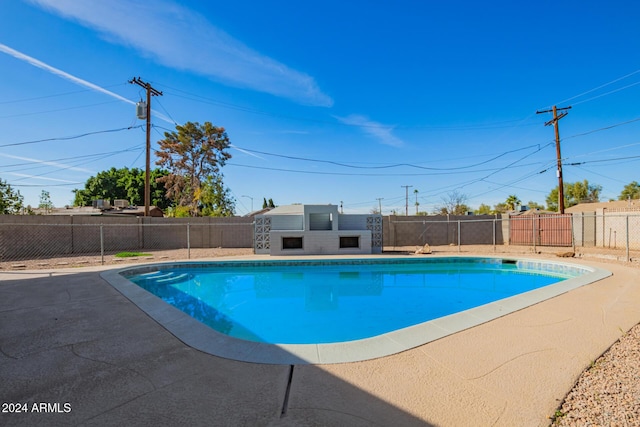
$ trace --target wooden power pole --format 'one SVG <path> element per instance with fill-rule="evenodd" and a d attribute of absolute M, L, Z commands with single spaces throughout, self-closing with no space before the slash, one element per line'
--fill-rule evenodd
<path fill-rule="evenodd" d="M 562 108 L 558 108 L 554 105 L 551 110 L 536 111 L 536 114 L 539 114 L 551 112 L 553 113 L 553 119 L 545 123 L 545 126 L 554 124 L 557 161 L 557 174 L 559 185 L 558 184 L 559 204 L 559 212 L 563 215 L 565 210 L 564 201 L 563 176 L 562 171 L 562 165 L 558 121 L 569 113 L 562 110 L 568 110 L 572 108 L 571 106 Z M 563 111 L 559 116 L 557 111 Z"/>
<path fill-rule="evenodd" d="M 144 204 L 145 204 L 144 213 L 145 217 L 149 216 L 150 202 L 150 142 L 151 120 L 151 96 L 163 96 L 162 92 L 155 89 L 148 83 L 141 80 L 140 77 L 134 78 L 128 82 L 143 87 L 146 91 L 146 158 L 145 181 Z"/>

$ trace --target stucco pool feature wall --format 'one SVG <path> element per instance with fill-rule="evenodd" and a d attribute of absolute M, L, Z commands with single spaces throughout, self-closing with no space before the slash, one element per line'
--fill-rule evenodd
<path fill-rule="evenodd" d="M 343 342 L 299 344 L 271 344 L 234 338 L 216 331 L 131 282 L 126 277 L 175 267 L 202 268 L 208 265 L 248 265 L 259 263 L 272 264 L 276 262 L 280 268 L 301 263 L 326 263 L 337 262 L 351 266 L 371 262 L 419 263 L 427 258 L 411 257 L 378 258 L 380 257 L 326 259 L 310 260 L 306 257 L 304 261 L 296 260 L 286 261 L 224 261 L 208 263 L 173 263 L 153 264 L 103 272 L 102 276 L 125 296 L 183 342 L 202 351 L 218 356 L 247 362 L 277 364 L 320 364 L 353 362 L 387 356 L 413 348 L 505 315 L 609 276 L 610 272 L 600 269 L 567 263 L 548 261 L 491 257 L 481 258 L 496 263 L 517 263 L 520 268 L 529 271 L 552 272 L 560 277 L 572 277 L 556 283 L 445 316 L 371 337 Z M 450 259 L 480 259 L 469 257 L 433 257 L 428 258 L 430 263 Z"/>

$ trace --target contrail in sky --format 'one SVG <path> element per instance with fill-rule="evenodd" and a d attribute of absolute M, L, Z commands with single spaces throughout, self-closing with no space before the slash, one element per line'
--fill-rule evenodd
<path fill-rule="evenodd" d="M 130 100 L 108 90 L 56 68 L 49 65 L 32 57 L 15 50 L 1 43 L 0 44 L 0 51 L 5 53 L 29 64 L 42 69 L 72 82 L 78 85 L 83 86 L 130 104 L 135 105 L 136 103 Z M 154 112 L 155 116 L 173 125 L 176 122 L 159 113 Z M 255 157 L 261 158 L 261 157 L 243 150 L 232 145 L 232 147 L 240 151 Z"/>
<path fill-rule="evenodd" d="M 0 51 L 5 53 L 31 65 L 63 78 L 76 84 L 104 94 L 124 102 L 135 105 L 136 103 L 115 93 L 82 79 L 47 64 L 32 57 L 15 50 L 1 43 L 0 44 Z M 154 115 L 160 119 L 173 125 L 176 122 L 159 113 L 154 112 Z"/>
<path fill-rule="evenodd" d="M 73 170 L 81 172 L 93 173 L 93 171 L 88 169 L 71 166 L 64 164 L 56 162 L 46 161 L 25 157 L 13 155 L 8 154 L 0 153 L 0 156 L 35 163 L 62 168 Z"/>

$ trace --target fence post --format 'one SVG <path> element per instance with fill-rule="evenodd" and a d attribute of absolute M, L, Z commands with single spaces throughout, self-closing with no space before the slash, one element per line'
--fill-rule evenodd
<path fill-rule="evenodd" d="M 461 222 L 459 219 L 457 222 L 457 231 L 458 237 L 457 235 L 458 245 L 458 252 L 461 252 L 461 234 L 460 236 L 461 228 Z"/>
<path fill-rule="evenodd" d="M 537 242 L 536 227 L 536 223 L 535 219 L 536 215 L 532 215 L 532 235 L 533 249 L 534 253 L 537 252 L 536 244 Z"/>
<path fill-rule="evenodd" d="M 575 228 L 574 225 L 574 218 L 573 214 L 570 214 L 571 227 L 571 231 L 572 247 L 574 255 L 575 257 L 576 249 L 574 233 Z"/>
<path fill-rule="evenodd" d="M 495 253 L 496 251 L 496 235 L 497 219 L 494 218 L 493 221 L 493 247 Z"/>
<path fill-rule="evenodd" d="M 103 225 L 101 222 L 100 227 L 100 238 L 101 258 L 101 264 L 104 265 L 104 240 Z"/>
<path fill-rule="evenodd" d="M 190 225 L 191 224 L 187 223 L 187 245 L 188 259 L 190 259 Z"/>
<path fill-rule="evenodd" d="M 629 241 L 630 243 L 629 234 L 629 215 L 627 212 L 626 219 L 626 261 L 629 262 L 630 262 L 630 250 L 629 245 L 630 247 Z"/>

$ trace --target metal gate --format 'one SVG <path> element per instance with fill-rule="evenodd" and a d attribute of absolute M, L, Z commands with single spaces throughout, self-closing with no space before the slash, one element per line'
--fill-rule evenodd
<path fill-rule="evenodd" d="M 533 215 L 513 216 L 509 216 L 509 243 L 515 245 L 559 246 L 572 246 L 572 214 L 553 214 L 537 215 Z"/>

